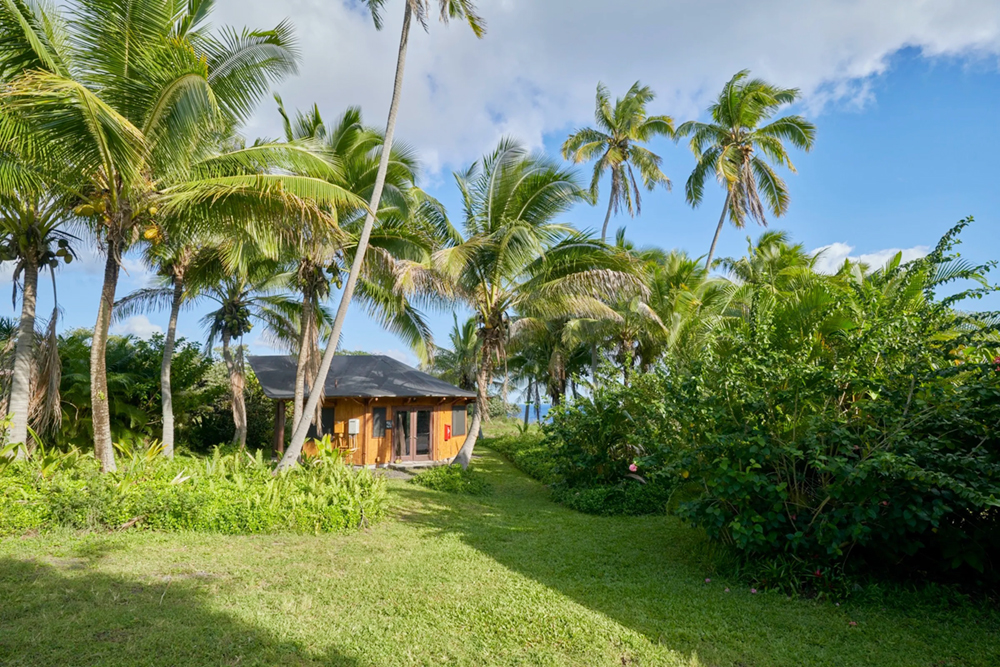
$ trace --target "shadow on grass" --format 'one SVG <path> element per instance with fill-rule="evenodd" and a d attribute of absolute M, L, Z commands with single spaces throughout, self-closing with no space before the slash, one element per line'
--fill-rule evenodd
<path fill-rule="evenodd" d="M 999 643 L 995 620 L 977 618 L 973 611 L 951 612 L 888 610 L 871 605 L 846 605 L 839 609 L 830 604 L 791 600 L 776 594 L 755 595 L 737 582 L 709 581 L 711 567 L 707 544 L 701 533 L 668 516 L 636 517 L 594 517 L 576 512 L 550 502 L 547 490 L 514 470 L 497 453 L 484 449 L 474 464 L 494 486 L 494 495 L 480 500 L 455 496 L 447 498 L 408 485 L 397 488 L 399 520 L 428 529 L 433 534 L 451 534 L 499 563 L 646 637 L 649 641 L 685 655 L 695 655 L 713 665 L 781 665 L 785 664 L 920 665 L 996 664 L 984 658 Z M 860 620 L 867 631 L 853 633 L 849 621 Z M 976 642 L 976 658 L 958 658 Z"/>
<path fill-rule="evenodd" d="M 598 517 L 575 512 L 549 501 L 547 489 L 517 472 L 492 450 L 481 450 L 473 466 L 487 476 L 494 488 L 493 495 L 480 499 L 452 496 L 449 503 L 428 502 L 427 492 L 409 485 L 396 488 L 400 520 L 439 532 L 459 535 L 464 542 L 512 570 L 517 571 L 642 634 L 654 642 L 664 641 L 664 617 L 678 593 L 689 603 L 699 604 L 699 598 L 682 595 L 689 588 L 695 588 L 706 576 L 707 545 L 698 532 L 684 527 L 675 519 L 663 516 L 641 517 Z M 671 642 L 673 649 L 698 649 L 697 643 L 684 646 Z"/>
<path fill-rule="evenodd" d="M 353 667 L 360 663 L 342 655 L 314 655 L 306 652 L 294 643 L 282 642 L 264 632 L 208 607 L 212 582 L 195 576 L 184 578 L 127 579 L 88 571 L 87 561 L 103 554 L 91 552 L 78 559 L 63 559 L 51 564 L 5 558 L 0 560 L 0 664 L 7 666 L 24 665 L 322 665 Z"/>

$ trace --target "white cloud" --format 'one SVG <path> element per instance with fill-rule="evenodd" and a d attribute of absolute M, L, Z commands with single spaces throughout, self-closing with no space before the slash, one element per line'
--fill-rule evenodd
<path fill-rule="evenodd" d="M 816 255 L 821 253 L 816 264 L 816 270 L 821 273 L 832 274 L 837 272 L 847 259 L 855 262 L 859 261 L 869 266 L 870 270 L 876 270 L 882 267 L 898 253 L 902 254 L 903 263 L 925 256 L 930 252 L 930 247 L 921 245 L 903 249 L 893 248 L 880 250 L 855 256 L 851 254 L 855 247 L 839 242 L 815 249 L 811 254 Z"/>
<path fill-rule="evenodd" d="M 143 315 L 136 315 L 122 322 L 116 324 L 111 327 L 111 333 L 115 335 L 132 335 L 142 339 L 149 339 L 152 335 L 164 332 L 162 327 L 151 322 L 147 316 Z"/>
<path fill-rule="evenodd" d="M 801 87 L 812 112 L 831 102 L 865 103 L 872 99 L 871 77 L 887 71 L 893 54 L 910 46 L 928 57 L 1000 55 L 1000 4 L 994 0 L 760 0 L 751 4 L 728 0 L 655 0 L 620 2 L 601 0 L 480 0 L 479 6 L 489 25 L 485 39 L 478 41 L 464 25 L 445 27 L 433 20 L 428 35 L 416 26 L 410 42 L 398 135 L 416 146 L 431 169 L 450 168 L 480 156 L 502 134 L 512 134 L 537 147 L 546 133 L 561 132 L 591 120 L 595 85 L 601 79 L 618 95 L 638 78 L 661 94 L 653 109 L 681 120 L 697 115 L 726 79 L 743 67 L 780 84 Z M 287 16 L 296 24 L 304 58 L 300 75 L 280 86 L 287 106 L 300 109 L 317 102 L 327 116 L 337 115 L 349 104 L 361 104 L 371 124 L 382 124 L 390 96 L 403 2 L 387 2 L 387 26 L 377 33 L 357 2 L 321 0 L 219 0 L 215 22 L 268 28 Z M 251 135 L 280 136 L 280 119 L 268 99 L 248 131 Z"/>

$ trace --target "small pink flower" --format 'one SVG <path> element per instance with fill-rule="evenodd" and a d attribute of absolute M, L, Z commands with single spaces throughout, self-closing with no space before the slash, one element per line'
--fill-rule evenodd
<path fill-rule="evenodd" d="M 634 463 L 633 463 L 629 465 L 629 470 L 634 473 L 637 472 L 638 468 L 636 464 Z"/>
<path fill-rule="evenodd" d="M 730 589 L 728 587 L 724 589 L 725 594 L 730 592 Z"/>
<path fill-rule="evenodd" d="M 850 621 L 848 626 L 855 627 L 857 626 L 857 622 L 853 621 Z"/>
<path fill-rule="evenodd" d="M 751 594 L 755 594 L 758 592 L 756 588 L 751 588 L 750 590 Z"/>
<path fill-rule="evenodd" d="M 705 583 L 710 583 L 711 581 L 711 579 L 710 578 L 706 578 L 705 581 Z"/>

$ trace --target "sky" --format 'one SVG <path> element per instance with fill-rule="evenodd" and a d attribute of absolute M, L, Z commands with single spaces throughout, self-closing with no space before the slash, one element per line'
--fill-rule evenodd
<path fill-rule="evenodd" d="M 451 174 L 490 151 L 504 135 L 558 158 L 560 145 L 572 130 L 592 123 L 596 83 L 604 82 L 617 97 L 638 79 L 658 92 L 648 111 L 672 116 L 677 123 L 698 118 L 727 79 L 743 68 L 778 85 L 801 88 L 803 101 L 787 111 L 806 115 L 819 128 L 814 150 L 791 154 L 798 173 L 784 173 L 792 198 L 787 216 L 769 222 L 809 250 L 826 249 L 820 266 L 831 268 L 850 256 L 878 266 L 899 250 L 907 260 L 925 253 L 957 220 L 972 214 L 977 222 L 964 234 L 963 257 L 980 262 L 1000 257 L 1000 189 L 995 182 L 995 159 L 1000 140 L 1000 1 L 983 0 L 759 0 L 753 3 L 728 0 L 478 0 L 479 11 L 487 21 L 487 35 L 479 41 L 465 25 L 430 22 L 427 33 L 417 26 L 411 36 L 397 137 L 417 149 L 425 171 L 420 185 L 446 205 L 455 223 L 462 213 Z M 287 18 L 296 26 L 302 61 L 299 73 L 275 87 L 289 109 L 317 105 L 331 119 L 351 105 L 361 105 L 367 124 L 383 125 L 390 97 L 403 7 L 402 0 L 388 1 L 385 28 L 377 32 L 359 0 L 217 0 L 214 24 L 268 28 Z M 684 249 L 694 257 L 707 253 L 723 201 L 722 189 L 709 186 L 702 206 L 692 210 L 684 201 L 683 185 L 695 162 L 686 145 L 663 140 L 651 143 L 674 189 L 644 194 L 641 218 L 615 218 L 635 244 Z M 104 260 L 85 249 L 79 261 L 57 273 L 63 328 L 94 326 Z M 417 359 L 403 343 L 354 308 L 348 318 L 343 343 L 346 348 L 388 354 L 412 363 Z M 247 138 L 282 136 L 280 117 L 268 96 L 244 131 Z M 114 325 L 113 332 L 147 336 L 166 327 L 166 313 L 152 313 Z M 717 256 L 741 255 L 760 228 L 725 228 Z M 578 206 L 562 217 L 582 229 L 599 230 L 607 204 L 604 197 L 596 207 Z M 117 296 L 148 284 L 150 274 L 135 257 L 127 257 Z M 202 307 L 181 315 L 179 334 L 193 341 L 203 341 Z M 454 317 L 450 311 L 428 313 L 437 342 L 445 344 Z M 245 340 L 255 352 L 269 353 L 257 326 Z M 52 310 L 51 290 L 46 278 L 39 299 L 39 314 Z M 0 297 L 11 287 L 9 267 L 0 272 Z M 0 317 L 15 314 L 9 299 L 0 298 Z M 976 305 L 1000 309 L 1000 298 Z M 589 167 L 581 165 L 581 179 L 589 183 Z"/>

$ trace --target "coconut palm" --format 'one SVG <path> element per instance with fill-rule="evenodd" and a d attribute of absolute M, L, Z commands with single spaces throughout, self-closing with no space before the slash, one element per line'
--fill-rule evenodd
<path fill-rule="evenodd" d="M 358 238 L 357 247 L 340 301 L 333 327 L 333 332 L 312 386 L 320 386 L 329 371 L 350 303 L 366 257 L 369 241 L 380 206 L 392 152 L 396 120 L 398 113 L 410 28 L 414 17 L 426 28 L 427 18 L 432 0 L 403 0 L 404 12 L 393 90 L 379 164 L 370 200 Z M 478 14 L 473 0 L 437 0 L 442 21 L 446 23 L 453 18 L 466 21 L 477 37 L 482 37 L 485 31 L 485 24 Z M 296 424 L 290 444 L 279 464 L 279 469 L 294 465 L 308 434 L 309 424 L 305 419 L 299 419 L 300 423 Z M 362 0 L 371 13 L 376 28 L 381 29 L 383 22 L 383 13 L 387 0 Z M 314 414 L 320 399 L 319 392 L 312 392 L 303 414 Z"/>
<path fill-rule="evenodd" d="M 606 309 L 600 298 L 618 289 L 636 289 L 637 283 L 601 244 L 575 231 L 571 226 L 554 221 L 560 214 L 589 197 L 573 172 L 560 168 L 544 155 L 532 155 L 512 140 L 503 140 L 495 151 L 455 176 L 464 202 L 464 241 L 436 252 L 427 284 L 466 304 L 475 314 L 480 350 L 476 381 L 477 400 L 469 435 L 454 462 L 467 467 L 487 405 L 489 383 L 495 369 L 504 365 L 512 318 L 517 314 L 542 319 L 570 316 L 595 316 Z"/>
<path fill-rule="evenodd" d="M 672 137 L 674 133 L 673 121 L 668 115 L 648 116 L 646 107 L 656 96 L 651 89 L 636 82 L 625 95 L 612 105 L 608 89 L 601 83 L 597 88 L 595 118 L 597 127 L 580 129 L 571 134 L 562 147 L 562 156 L 576 163 L 595 161 L 590 193 L 597 202 L 600 182 L 606 173 L 610 172 L 611 181 L 608 207 L 601 234 L 601 242 L 605 241 L 611 216 L 624 207 L 632 217 L 641 213 L 640 179 L 646 190 L 653 191 L 658 185 L 670 190 L 670 179 L 659 169 L 663 159 L 641 145 L 658 136 Z"/>
<path fill-rule="evenodd" d="M 437 376 L 467 391 L 474 391 L 476 387 L 476 375 L 479 361 L 480 343 L 478 336 L 475 318 L 469 318 L 460 324 L 455 313 L 453 328 L 450 334 L 450 348 L 435 347 L 432 361 L 429 365 L 429 370 Z"/>
<path fill-rule="evenodd" d="M 228 225 L 232 235 L 250 218 L 285 220 L 292 209 L 310 221 L 327 217 L 321 207 L 353 198 L 327 180 L 303 173 L 328 173 L 332 167 L 306 145 L 264 144 L 245 147 L 232 140 L 233 131 L 250 113 L 270 83 L 295 70 L 296 55 L 290 27 L 284 23 L 269 31 L 208 31 L 209 2 L 192 2 L 183 7 L 164 0 L 86 0 L 67 9 L 72 20 L 67 24 L 58 10 L 11 1 L 0 7 L 0 68 L 12 75 L 0 97 L 0 120 L 16 130 L 4 134 L 6 152 L 28 155 L 33 142 L 42 142 L 46 161 L 71 168 L 78 198 L 77 215 L 86 217 L 107 260 L 91 352 L 91 391 L 95 452 L 104 470 L 115 469 L 110 429 L 105 349 L 123 252 L 143 239 L 143 231 L 169 220 L 186 219 L 187 224 Z"/>
<path fill-rule="evenodd" d="M 722 299 L 721 281 L 708 279 L 707 271 L 697 261 L 678 251 L 666 252 L 658 248 L 636 248 L 624 238 L 624 230 L 619 230 L 615 250 L 635 260 L 646 289 L 642 294 L 623 295 L 608 301 L 609 312 L 601 318 L 579 318 L 567 323 L 564 335 L 567 344 L 586 343 L 604 350 L 619 369 L 626 384 L 633 369 L 648 370 L 666 354 L 693 355 L 704 340 L 710 318 L 719 310 Z"/>
<path fill-rule="evenodd" d="M 8 438 L 10 442 L 24 444 L 26 454 L 33 450 L 34 441 L 28 438 L 29 420 L 33 414 L 32 403 L 38 404 L 38 397 L 45 396 L 45 410 L 40 413 L 43 422 L 58 424 L 61 414 L 59 407 L 59 360 L 57 348 L 56 327 L 58 316 L 58 302 L 56 298 L 55 271 L 60 262 L 70 263 L 74 255 L 70 243 L 75 238 L 63 228 L 67 220 L 65 201 L 55 196 L 33 193 L 19 193 L 12 196 L 0 196 L 0 261 L 14 262 L 13 281 L 16 299 L 19 279 L 22 304 L 15 346 L 7 411 L 12 416 L 12 426 Z M 47 268 L 52 272 L 52 281 L 54 306 L 42 347 L 47 353 L 41 360 L 37 354 L 36 307 L 39 272 Z M 48 372 L 38 373 L 45 368 Z"/>
<path fill-rule="evenodd" d="M 379 208 L 379 214 L 369 239 L 370 251 L 376 259 L 365 264 L 354 298 L 387 327 L 397 332 L 424 357 L 430 340 L 430 331 L 421 314 L 392 287 L 395 279 L 391 271 L 379 270 L 389 268 L 396 258 L 421 259 L 448 239 L 439 235 L 426 214 L 432 201 L 415 188 L 418 166 L 413 150 L 397 141 L 393 147 Z M 288 248 L 293 257 L 294 288 L 302 297 L 302 311 L 292 423 L 296 425 L 302 414 L 307 378 L 314 378 L 321 362 L 316 318 L 312 316 L 329 297 L 332 287 L 340 288 L 356 248 L 366 211 L 362 206 L 343 206 L 336 212 L 343 227 L 307 231 L 294 240 L 294 248 Z M 382 133 L 364 125 L 360 108 L 350 107 L 332 124 L 325 123 L 317 106 L 290 119 L 280 99 L 276 98 L 284 122 L 287 141 L 310 139 L 320 142 L 327 155 L 340 168 L 332 177 L 336 183 L 362 200 L 370 198 L 376 181 L 383 143 Z"/>
<path fill-rule="evenodd" d="M 171 383 L 171 366 L 176 343 L 177 325 L 181 308 L 196 298 L 187 279 L 188 271 L 197 260 L 199 253 L 215 252 L 214 247 L 202 245 L 209 241 L 195 229 L 190 227 L 166 237 L 156 234 L 145 248 L 144 258 L 166 284 L 138 289 L 117 301 L 114 306 L 113 319 L 118 321 L 127 319 L 137 313 L 165 309 L 169 311 L 168 324 L 164 336 L 163 357 L 161 363 L 162 454 L 172 459 L 174 451 L 174 419 Z"/>
<path fill-rule="evenodd" d="M 800 94 L 798 89 L 777 87 L 760 79 L 749 79 L 749 70 L 742 70 L 726 83 L 718 98 L 709 108 L 711 123 L 688 121 L 677 129 L 677 137 L 691 136 L 690 147 L 696 158 L 697 163 L 685 186 L 687 202 L 695 208 L 703 199 L 706 179 L 711 172 L 726 191 L 723 208 L 706 261 L 706 267 L 711 268 L 717 242 L 727 216 L 735 227 L 743 228 L 748 218 L 766 227 L 768 210 L 777 218 L 787 213 L 790 199 L 786 183 L 775 172 L 769 161 L 796 172 L 783 142 L 806 151 L 812 148 L 815 138 L 816 127 L 801 116 L 793 115 L 771 120 L 778 110 L 798 99 Z"/>
<path fill-rule="evenodd" d="M 224 276 L 224 268 L 219 264 L 203 266 L 192 279 L 201 297 L 217 306 L 201 319 L 207 331 L 206 353 L 210 354 L 216 342 L 221 342 L 221 350 L 230 383 L 230 394 L 235 428 L 233 444 L 242 448 L 246 446 L 247 420 L 245 400 L 245 368 L 243 336 L 252 329 L 255 321 L 264 324 L 269 330 L 271 336 L 287 340 L 296 336 L 299 305 L 294 299 L 279 293 L 287 286 L 288 276 L 279 272 L 277 263 L 264 261 L 251 265 L 247 271 Z"/>

